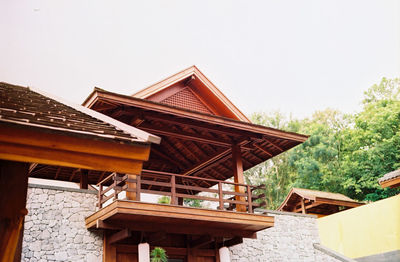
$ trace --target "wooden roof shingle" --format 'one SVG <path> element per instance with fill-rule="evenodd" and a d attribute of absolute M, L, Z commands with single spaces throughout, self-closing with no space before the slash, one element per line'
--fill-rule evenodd
<path fill-rule="evenodd" d="M 99 139 L 103 139 L 117 141 L 121 143 L 144 143 L 151 142 L 160 143 L 160 138 L 99 113 L 79 105 L 74 105 L 56 98 L 37 90 L 31 88 L 8 84 L 0 81 L 0 122 L 4 123 L 43 128 L 55 131 L 66 132 L 75 134 L 93 136 Z"/>
<path fill-rule="evenodd" d="M 378 180 L 380 185 L 383 187 L 392 187 L 392 188 L 400 186 L 400 169 L 393 171 L 386 174 Z"/>

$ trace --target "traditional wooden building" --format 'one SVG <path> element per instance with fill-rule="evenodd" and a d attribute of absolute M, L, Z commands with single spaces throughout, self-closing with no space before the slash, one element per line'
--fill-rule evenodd
<path fill-rule="evenodd" d="M 285 199 L 277 210 L 291 212 L 307 214 L 314 214 L 319 217 L 328 215 L 342 211 L 351 208 L 360 206 L 365 204 L 356 201 L 342 194 L 319 191 L 307 189 L 299 188 L 292 188 Z"/>
<path fill-rule="evenodd" d="M 379 184 L 380 184 L 382 188 L 390 187 L 391 188 L 396 188 L 400 186 L 400 169 L 393 171 L 384 175 L 384 176 L 379 179 Z"/>
<path fill-rule="evenodd" d="M 96 88 L 83 103 L 89 112 L 79 108 L 79 114 L 50 105 L 55 101 L 42 99 L 45 103 L 39 107 L 43 112 L 34 112 L 33 119 L 44 119 L 49 126 L 62 125 L 62 133 L 94 137 L 96 142 L 75 142 L 73 149 L 83 151 L 78 164 L 60 159 L 53 161 L 44 160 L 39 157 L 3 157 L 3 159 L 32 162 L 27 171 L 31 177 L 77 182 L 84 188 L 93 185 L 98 191 L 98 211 L 86 218 L 86 227 L 91 230 L 104 230 L 104 261 L 138 261 L 138 257 L 143 256 L 143 249 L 160 246 L 166 250 L 170 258 L 179 261 L 219 261 L 219 249 L 240 243 L 243 238 L 256 238 L 256 232 L 274 225 L 274 217 L 254 213 L 254 209 L 263 206 L 262 186 L 246 184 L 243 175 L 244 171 L 305 141 L 307 136 L 252 124 L 197 68 L 193 66 L 130 96 L 118 94 Z M 40 148 L 43 144 L 50 147 L 55 145 L 47 139 L 54 139 L 54 143 L 63 143 L 70 138 L 41 136 L 38 141 L 24 141 Z M 144 202 L 141 197 L 145 194 L 151 194 L 171 197 L 170 205 Z M 216 209 L 190 207 L 184 204 L 185 199 L 197 199 L 215 203 Z M 104 158 L 95 160 L 85 156 L 100 153 L 102 149 L 109 152 L 115 161 Z M 76 118 L 82 113 L 90 114 L 92 118 Z M 16 140 L 11 131 L 5 141 Z M 60 147 L 63 153 L 72 147 Z M 17 110 L 19 116 L 23 110 L 25 105 Z M 36 152 L 31 147 L 31 156 Z M 99 112 L 93 116 L 92 110 Z M 46 102 L 49 108 L 47 116 Z M 9 97 L 4 94 L 4 101 Z"/>

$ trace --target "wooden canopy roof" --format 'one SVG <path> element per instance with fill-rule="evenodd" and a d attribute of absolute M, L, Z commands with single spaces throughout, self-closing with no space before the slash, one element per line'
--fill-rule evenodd
<path fill-rule="evenodd" d="M 88 96 L 83 105 L 133 127 L 156 135 L 162 138 L 162 142 L 158 145 L 152 144 L 150 159 L 144 163 L 143 172 L 162 172 L 224 180 L 233 176 L 232 149 L 234 145 L 240 145 L 244 171 L 305 141 L 308 136 L 288 132 L 253 124 L 195 67 L 193 66 L 130 96 L 110 92 L 97 88 Z M 59 174 L 58 178 L 74 182 L 77 178 L 72 174 L 73 170 L 60 169 L 56 167 L 44 167 L 33 171 L 32 176 L 36 177 L 51 178 L 55 173 Z M 99 182 L 107 173 L 91 171 L 89 181 L 94 184 Z"/>
<path fill-rule="evenodd" d="M 123 172 L 140 172 L 143 161 L 149 158 L 150 142 L 159 142 L 160 138 L 89 109 L 62 101 L 38 90 L 4 83 L 0 83 L 0 158 L 13 161 L 30 162 L 46 165 L 57 165 L 75 169 L 79 168 Z M 34 164 L 31 171 L 39 166 Z"/>
<path fill-rule="evenodd" d="M 240 145 L 244 171 L 305 141 L 308 136 L 288 132 L 253 124 L 194 66 L 193 66 L 130 96 L 113 93 L 97 88 L 88 96 L 83 105 L 138 128 L 163 137 L 160 145 L 152 146 L 150 160 L 144 163 L 144 170 L 167 172 L 225 180 L 233 176 L 232 155 L 232 145 Z"/>
<path fill-rule="evenodd" d="M 384 176 L 379 179 L 379 184 L 382 186 L 380 187 L 387 188 L 385 187 L 395 188 L 400 186 L 400 169 L 393 171 L 384 175 Z"/>
<path fill-rule="evenodd" d="M 282 211 L 292 212 L 299 213 L 308 213 L 322 215 L 327 215 L 335 213 L 345 209 L 356 207 L 364 204 L 365 203 L 360 203 L 342 194 L 319 191 L 307 189 L 299 188 L 292 188 L 288 194 L 286 198 L 277 210 Z"/>

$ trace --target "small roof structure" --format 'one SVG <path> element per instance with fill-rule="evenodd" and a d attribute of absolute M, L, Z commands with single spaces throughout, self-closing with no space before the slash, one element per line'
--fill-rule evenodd
<path fill-rule="evenodd" d="M 282 211 L 292 212 L 299 213 L 308 213 L 320 215 L 327 215 L 335 213 L 345 209 L 356 207 L 365 204 L 356 201 L 342 194 L 319 191 L 307 189 L 299 188 L 292 188 L 288 194 L 286 198 L 277 210 Z"/>
<path fill-rule="evenodd" d="M 384 188 L 388 187 L 393 188 L 400 187 L 400 169 L 393 171 L 384 175 L 384 176 L 379 179 L 379 183 L 383 189 Z"/>
<path fill-rule="evenodd" d="M 160 138 L 147 132 L 138 129 L 79 105 L 72 104 L 35 89 L 0 82 L 0 146 L 1 144 L 0 157 L 3 159 L 44 164 L 59 165 L 68 167 L 112 171 L 116 168 L 127 172 L 135 170 L 129 167 L 136 161 L 147 161 L 151 143 L 160 143 Z M 120 163 L 120 167 L 111 163 L 110 159 Z"/>

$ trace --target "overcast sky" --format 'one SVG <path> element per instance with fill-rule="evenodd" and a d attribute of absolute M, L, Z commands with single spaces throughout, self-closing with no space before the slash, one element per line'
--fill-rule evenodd
<path fill-rule="evenodd" d="M 398 77 L 400 73 L 400 1 L 396 0 L 342 0 L 326 1 L 322 0 L 228 1 L 173 1 L 169 0 L 151 1 L 88 1 L 58 0 L 40 1 L 0 0 L 0 81 L 35 87 L 80 104 L 96 86 L 118 93 L 130 94 L 194 64 L 246 114 L 256 111 L 280 110 L 298 117 L 310 116 L 314 111 L 331 107 L 347 112 L 352 112 L 358 109 L 364 91 L 383 77 Z"/>

